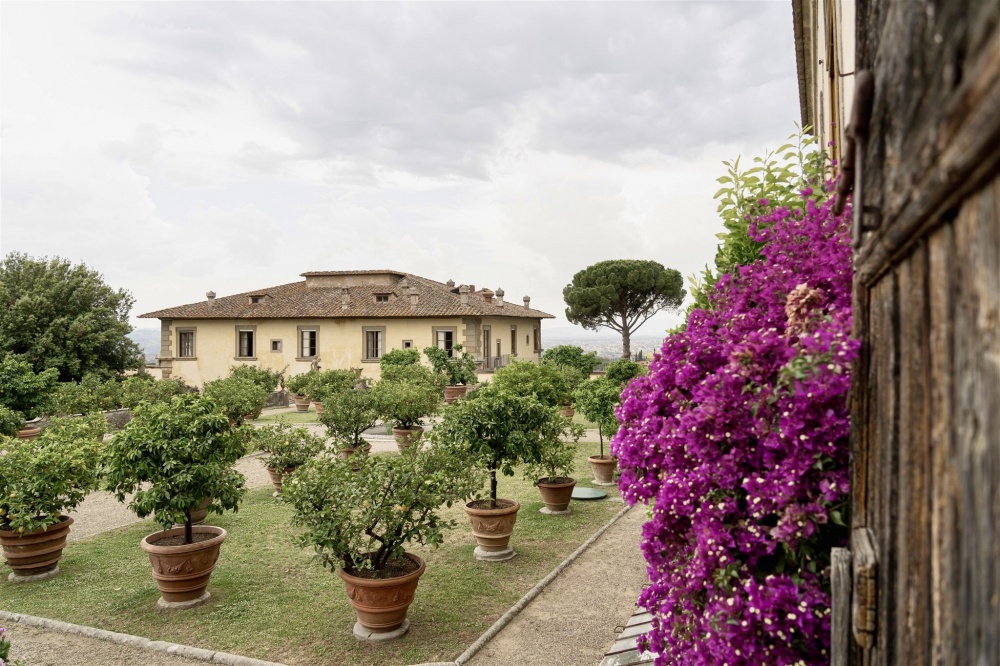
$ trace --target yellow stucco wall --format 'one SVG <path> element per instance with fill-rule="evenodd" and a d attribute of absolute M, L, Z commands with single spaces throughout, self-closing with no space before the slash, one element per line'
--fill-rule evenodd
<path fill-rule="evenodd" d="M 287 377 L 310 370 L 311 359 L 297 360 L 299 340 L 298 327 L 318 327 L 318 346 L 319 364 L 324 369 L 361 367 L 365 377 L 378 378 L 380 371 L 378 361 L 364 361 L 364 327 L 385 327 L 384 352 L 402 348 L 404 340 L 412 341 L 412 347 L 420 350 L 434 343 L 433 329 L 437 327 L 452 327 L 458 333 L 454 342 L 462 342 L 465 324 L 461 318 L 419 318 L 415 319 L 328 319 L 190 320 L 173 320 L 170 324 L 171 378 L 183 378 L 186 383 L 199 387 L 208 381 L 228 376 L 231 366 L 246 363 L 273 370 L 284 370 Z M 484 318 L 482 323 L 491 327 L 494 336 L 500 333 L 502 355 L 510 354 L 511 325 L 517 326 L 518 342 L 518 359 L 538 360 L 538 354 L 532 351 L 532 329 L 540 325 L 538 319 Z M 255 327 L 256 357 L 252 359 L 237 358 L 237 327 Z M 195 358 L 178 358 L 178 331 L 194 329 L 195 333 Z M 281 352 L 271 352 L 272 340 L 281 340 Z M 492 351 L 495 355 L 497 337 L 493 337 Z M 482 349 L 468 349 L 478 357 Z"/>

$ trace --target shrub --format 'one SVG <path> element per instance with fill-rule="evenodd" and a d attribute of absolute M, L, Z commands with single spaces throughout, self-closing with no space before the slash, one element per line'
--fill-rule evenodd
<path fill-rule="evenodd" d="M 543 353 L 542 360 L 553 363 L 557 365 L 575 368 L 587 376 L 591 374 L 600 362 L 595 351 L 585 353 L 581 347 L 570 345 L 561 345 L 548 349 Z"/>
<path fill-rule="evenodd" d="M 13 437 L 17 435 L 18 431 L 24 427 L 25 421 L 21 413 L 0 404 L 0 435 L 4 436 Z"/>
<path fill-rule="evenodd" d="M 616 386 L 620 387 L 636 377 L 644 375 L 647 371 L 645 367 L 629 359 L 620 359 L 607 365 L 605 371 L 604 378 L 611 382 Z"/>
<path fill-rule="evenodd" d="M 103 441 L 104 437 L 109 431 L 109 424 L 103 415 L 99 413 L 92 413 L 84 415 L 69 417 L 53 417 L 48 419 L 43 431 L 51 429 L 60 429 L 69 426 L 71 432 L 78 433 L 87 433 L 98 442 Z"/>
<path fill-rule="evenodd" d="M 19 413 L 26 420 L 34 419 L 42 414 L 51 397 L 59 376 L 58 370 L 51 368 L 37 374 L 33 370 L 30 363 L 13 355 L 8 354 L 0 358 L 0 400 L 5 407 Z"/>
<path fill-rule="evenodd" d="M 307 389 L 311 383 L 315 381 L 318 371 L 310 370 L 310 371 L 293 376 L 288 379 L 285 384 L 287 388 L 291 393 L 305 397 Z"/>
<path fill-rule="evenodd" d="M 203 388 L 204 395 L 212 399 L 232 423 L 242 423 L 246 417 L 255 417 L 266 404 L 268 393 L 261 385 L 249 379 L 237 376 L 231 376 L 227 378 L 207 382 Z"/>
<path fill-rule="evenodd" d="M 642 546 L 652 581 L 639 602 L 653 613 L 653 627 L 647 638 L 652 649 L 672 664 L 818 664 L 828 662 L 830 627 L 830 548 L 847 543 L 843 514 L 848 498 L 848 411 L 846 398 L 858 343 L 851 340 L 851 245 L 848 212 L 839 220 L 832 215 L 830 202 L 817 205 L 806 190 L 802 211 L 778 210 L 751 224 L 748 233 L 763 246 L 762 259 L 722 277 L 708 296 L 711 308 L 692 312 L 685 331 L 668 337 L 647 376 L 634 379 L 625 390 L 619 416 L 623 423 L 610 448 L 620 457 L 622 491 L 627 501 L 652 503 L 652 521 L 644 527 Z"/>
<path fill-rule="evenodd" d="M 169 403 L 144 403 L 137 407 L 133 419 L 112 441 L 104 461 L 105 487 L 122 503 L 131 494 L 128 506 L 140 519 L 150 515 L 165 530 L 177 523 L 185 524 L 185 543 L 192 543 L 191 514 L 207 499 L 211 500 L 206 510 L 220 515 L 224 510 L 236 511 L 245 491 L 245 477 L 232 467 L 244 452 L 245 428 L 233 425 L 211 398 L 192 394 L 173 397 Z"/>
<path fill-rule="evenodd" d="M 361 377 L 362 370 L 358 368 L 350 368 L 348 369 L 334 369 L 317 372 L 305 389 L 307 395 L 313 400 L 319 402 L 325 401 L 328 397 L 353 388 L 360 382 L 364 382 Z"/>
<path fill-rule="evenodd" d="M 175 396 L 190 391 L 182 381 L 170 379 L 164 380 L 156 380 L 145 373 L 127 377 L 121 384 L 121 405 L 129 409 L 135 409 L 141 402 L 160 403 L 167 403 Z"/>
<path fill-rule="evenodd" d="M 45 528 L 58 522 L 61 512 L 72 509 L 81 503 L 88 493 L 97 488 L 102 450 L 102 444 L 95 439 L 89 425 L 82 420 L 72 419 L 47 427 L 37 439 L 22 441 L 0 437 L 0 530 L 22 532 Z"/>
<path fill-rule="evenodd" d="M 252 381 L 260 386 L 269 394 L 274 391 L 281 385 L 284 378 L 284 371 L 271 370 L 246 364 L 230 367 L 230 377 L 235 377 Z"/>
<path fill-rule="evenodd" d="M 267 454 L 261 458 L 264 465 L 273 469 L 282 470 L 301 466 L 308 460 L 317 455 L 325 448 L 325 442 L 322 438 L 314 436 L 304 427 L 293 428 L 286 422 L 280 421 L 273 425 L 253 429 L 251 440 L 257 448 Z"/>
<path fill-rule="evenodd" d="M 388 563 L 403 556 L 405 544 L 416 543 L 437 546 L 442 543 L 444 531 L 457 525 L 455 519 L 445 520 L 439 514 L 443 507 L 471 496 L 482 481 L 468 460 L 445 448 L 412 447 L 399 456 L 369 456 L 359 465 L 327 456 L 318 456 L 304 465 L 283 485 L 284 499 L 296 510 L 291 523 L 305 530 L 296 540 L 300 545 L 314 548 L 320 561 L 331 569 L 341 567 L 351 574 L 369 570 L 375 578 L 383 577 Z"/>
<path fill-rule="evenodd" d="M 536 364 L 530 361 L 516 361 L 495 371 L 491 384 L 514 395 L 533 396 L 544 405 L 550 407 L 557 407 L 568 403 L 571 397 L 569 385 L 564 374 L 556 365 L 549 363 Z"/>
<path fill-rule="evenodd" d="M 416 349 L 394 349 L 382 355 L 380 359 L 380 367 L 383 372 L 390 367 L 416 365 L 420 364 L 420 352 Z"/>

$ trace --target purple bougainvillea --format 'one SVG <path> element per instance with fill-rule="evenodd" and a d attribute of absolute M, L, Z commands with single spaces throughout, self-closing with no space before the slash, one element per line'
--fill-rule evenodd
<path fill-rule="evenodd" d="M 621 489 L 628 503 L 648 502 L 652 517 L 643 529 L 642 547 L 651 583 L 639 600 L 655 617 L 646 645 L 660 656 L 656 664 L 702 665 L 817 664 L 828 662 L 830 617 L 829 580 L 830 548 L 846 543 L 845 511 L 849 481 L 847 392 L 858 343 L 851 339 L 851 249 L 847 213 L 836 219 L 831 210 L 832 202 L 814 203 L 806 190 L 803 211 L 776 210 L 750 224 L 750 237 L 765 243 L 760 260 L 721 278 L 708 298 L 713 309 L 692 311 L 685 331 L 668 337 L 646 376 L 630 382 L 617 413 L 622 425 L 611 446 L 622 468 Z"/>

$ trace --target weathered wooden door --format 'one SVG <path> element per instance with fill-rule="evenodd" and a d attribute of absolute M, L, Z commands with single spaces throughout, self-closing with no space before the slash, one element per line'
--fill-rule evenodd
<path fill-rule="evenodd" d="M 851 505 L 853 580 L 846 586 L 854 612 L 843 635 L 851 664 L 923 664 L 1000 665 L 1000 0 L 858 0 L 858 67 L 873 73 L 874 91 L 869 132 L 860 143 L 855 188 L 856 225 L 855 334 L 865 342 L 852 395 L 852 482 Z M 835 614 L 847 601 L 842 594 L 835 602 Z"/>

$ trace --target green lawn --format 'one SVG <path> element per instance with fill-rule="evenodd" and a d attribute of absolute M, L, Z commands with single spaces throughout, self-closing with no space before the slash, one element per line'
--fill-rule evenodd
<path fill-rule="evenodd" d="M 301 412 L 295 411 L 274 412 L 268 413 L 266 410 L 255 422 L 267 423 L 282 420 L 286 421 L 291 424 L 319 423 L 314 407 L 310 406 L 309 412 Z"/>
<path fill-rule="evenodd" d="M 156 528 L 148 521 L 67 545 L 57 578 L 24 586 L 7 583 L 5 570 L 0 570 L 0 605 L 6 610 L 291 664 L 337 664 L 394 665 L 453 660 L 519 598 L 623 507 L 619 502 L 572 502 L 572 516 L 544 516 L 536 488 L 518 476 L 500 480 L 500 496 L 516 498 L 522 506 L 511 542 L 518 556 L 504 563 L 480 563 L 473 558 L 474 540 L 462 508 L 454 507 L 447 513 L 460 521 L 440 549 L 414 548 L 428 563 L 409 613 L 411 628 L 407 637 L 381 645 L 361 643 L 352 638 L 353 614 L 339 577 L 311 561 L 311 552 L 291 545 L 290 508 L 271 497 L 271 488 L 252 490 L 238 513 L 210 517 L 210 522 L 230 532 L 209 587 L 212 597 L 204 606 L 185 611 L 162 612 L 154 605 L 159 596 L 147 560 L 137 543 Z M 585 458 L 596 451 L 597 443 L 580 443 L 576 476 L 583 486 L 593 479 Z M 618 496 L 613 487 L 608 496 Z"/>

